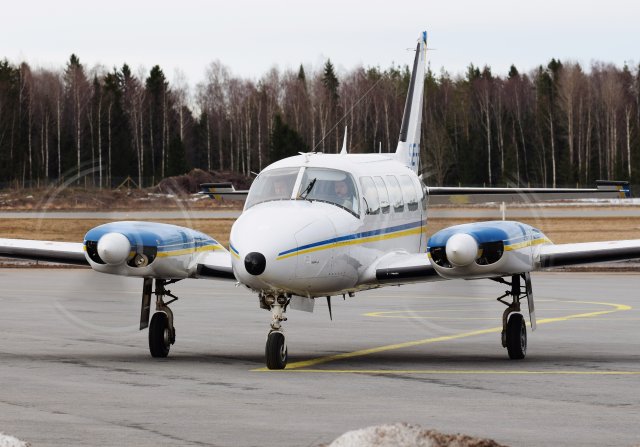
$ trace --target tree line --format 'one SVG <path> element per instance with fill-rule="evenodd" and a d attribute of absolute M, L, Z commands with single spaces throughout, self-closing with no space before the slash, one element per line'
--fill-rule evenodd
<path fill-rule="evenodd" d="M 235 171 L 249 176 L 278 159 L 303 151 L 339 152 L 345 125 L 348 129 L 347 144 L 350 152 L 392 152 L 396 148 L 410 73 L 408 66 L 356 68 L 339 75 L 329 59 L 321 69 L 307 75 L 304 69 L 279 71 L 275 67 L 256 80 L 238 77 L 217 60 L 205 69 L 205 79 L 191 90 L 181 77 L 170 84 L 160 66 L 135 74 L 127 64 L 109 71 L 99 67 L 87 68 L 72 54 L 63 69 L 32 69 L 27 63 L 13 64 L 6 60 L 0 61 L 0 183 L 5 186 L 22 187 L 68 182 L 98 187 L 112 187 L 129 176 L 141 187 L 154 185 L 167 176 L 182 174 L 192 168 Z M 554 59 L 526 74 L 512 66 L 507 76 L 495 76 L 489 68 L 470 65 L 463 76 L 427 70 L 422 132 L 422 163 L 428 185 L 481 185 L 564 186 L 591 185 L 597 178 L 637 181 L 640 174 L 640 67 L 617 66 L 596 62 L 586 70 L 578 64 Z"/>

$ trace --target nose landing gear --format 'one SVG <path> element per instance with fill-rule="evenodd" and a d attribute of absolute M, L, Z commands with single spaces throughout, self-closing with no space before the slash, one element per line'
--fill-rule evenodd
<path fill-rule="evenodd" d="M 277 297 L 270 295 L 262 295 L 260 299 L 261 308 L 270 309 L 272 313 L 272 320 L 270 326 L 271 328 L 266 340 L 265 351 L 266 365 L 268 369 L 275 370 L 285 369 L 288 359 L 288 353 L 285 336 L 283 332 L 282 323 L 288 319 L 283 315 L 290 300 L 282 294 Z"/>

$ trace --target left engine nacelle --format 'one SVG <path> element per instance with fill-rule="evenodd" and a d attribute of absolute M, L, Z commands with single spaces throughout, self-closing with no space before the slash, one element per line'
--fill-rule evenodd
<path fill-rule="evenodd" d="M 535 247 L 544 244 L 551 244 L 550 240 L 539 230 L 526 224 L 510 221 L 489 221 L 452 226 L 435 233 L 428 241 L 428 253 L 435 270 L 442 276 L 446 278 L 462 278 L 469 279 L 497 277 L 533 271 L 535 255 Z"/>
<path fill-rule="evenodd" d="M 186 278 L 194 275 L 196 266 L 193 261 L 196 255 L 204 251 L 222 249 L 221 245 L 211 237 L 199 232 L 179 226 L 151 222 L 126 221 L 103 224 L 88 231 L 84 238 L 85 256 L 93 269 L 103 273 L 131 276 L 165 278 Z"/>

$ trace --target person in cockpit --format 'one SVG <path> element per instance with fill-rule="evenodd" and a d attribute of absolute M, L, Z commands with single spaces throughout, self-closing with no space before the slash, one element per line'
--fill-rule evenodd
<path fill-rule="evenodd" d="M 334 182 L 334 190 L 336 198 L 336 203 L 348 209 L 353 209 L 353 191 L 351 191 L 350 185 L 345 179 Z"/>

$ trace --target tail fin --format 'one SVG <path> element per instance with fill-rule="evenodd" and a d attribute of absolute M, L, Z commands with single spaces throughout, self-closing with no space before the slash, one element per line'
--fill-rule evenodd
<path fill-rule="evenodd" d="M 420 143 L 423 97 L 426 54 L 427 34 L 425 30 L 422 34 L 417 45 L 412 74 L 405 106 L 398 145 L 396 151 L 396 158 L 417 173 L 419 169 L 420 155 Z"/>

